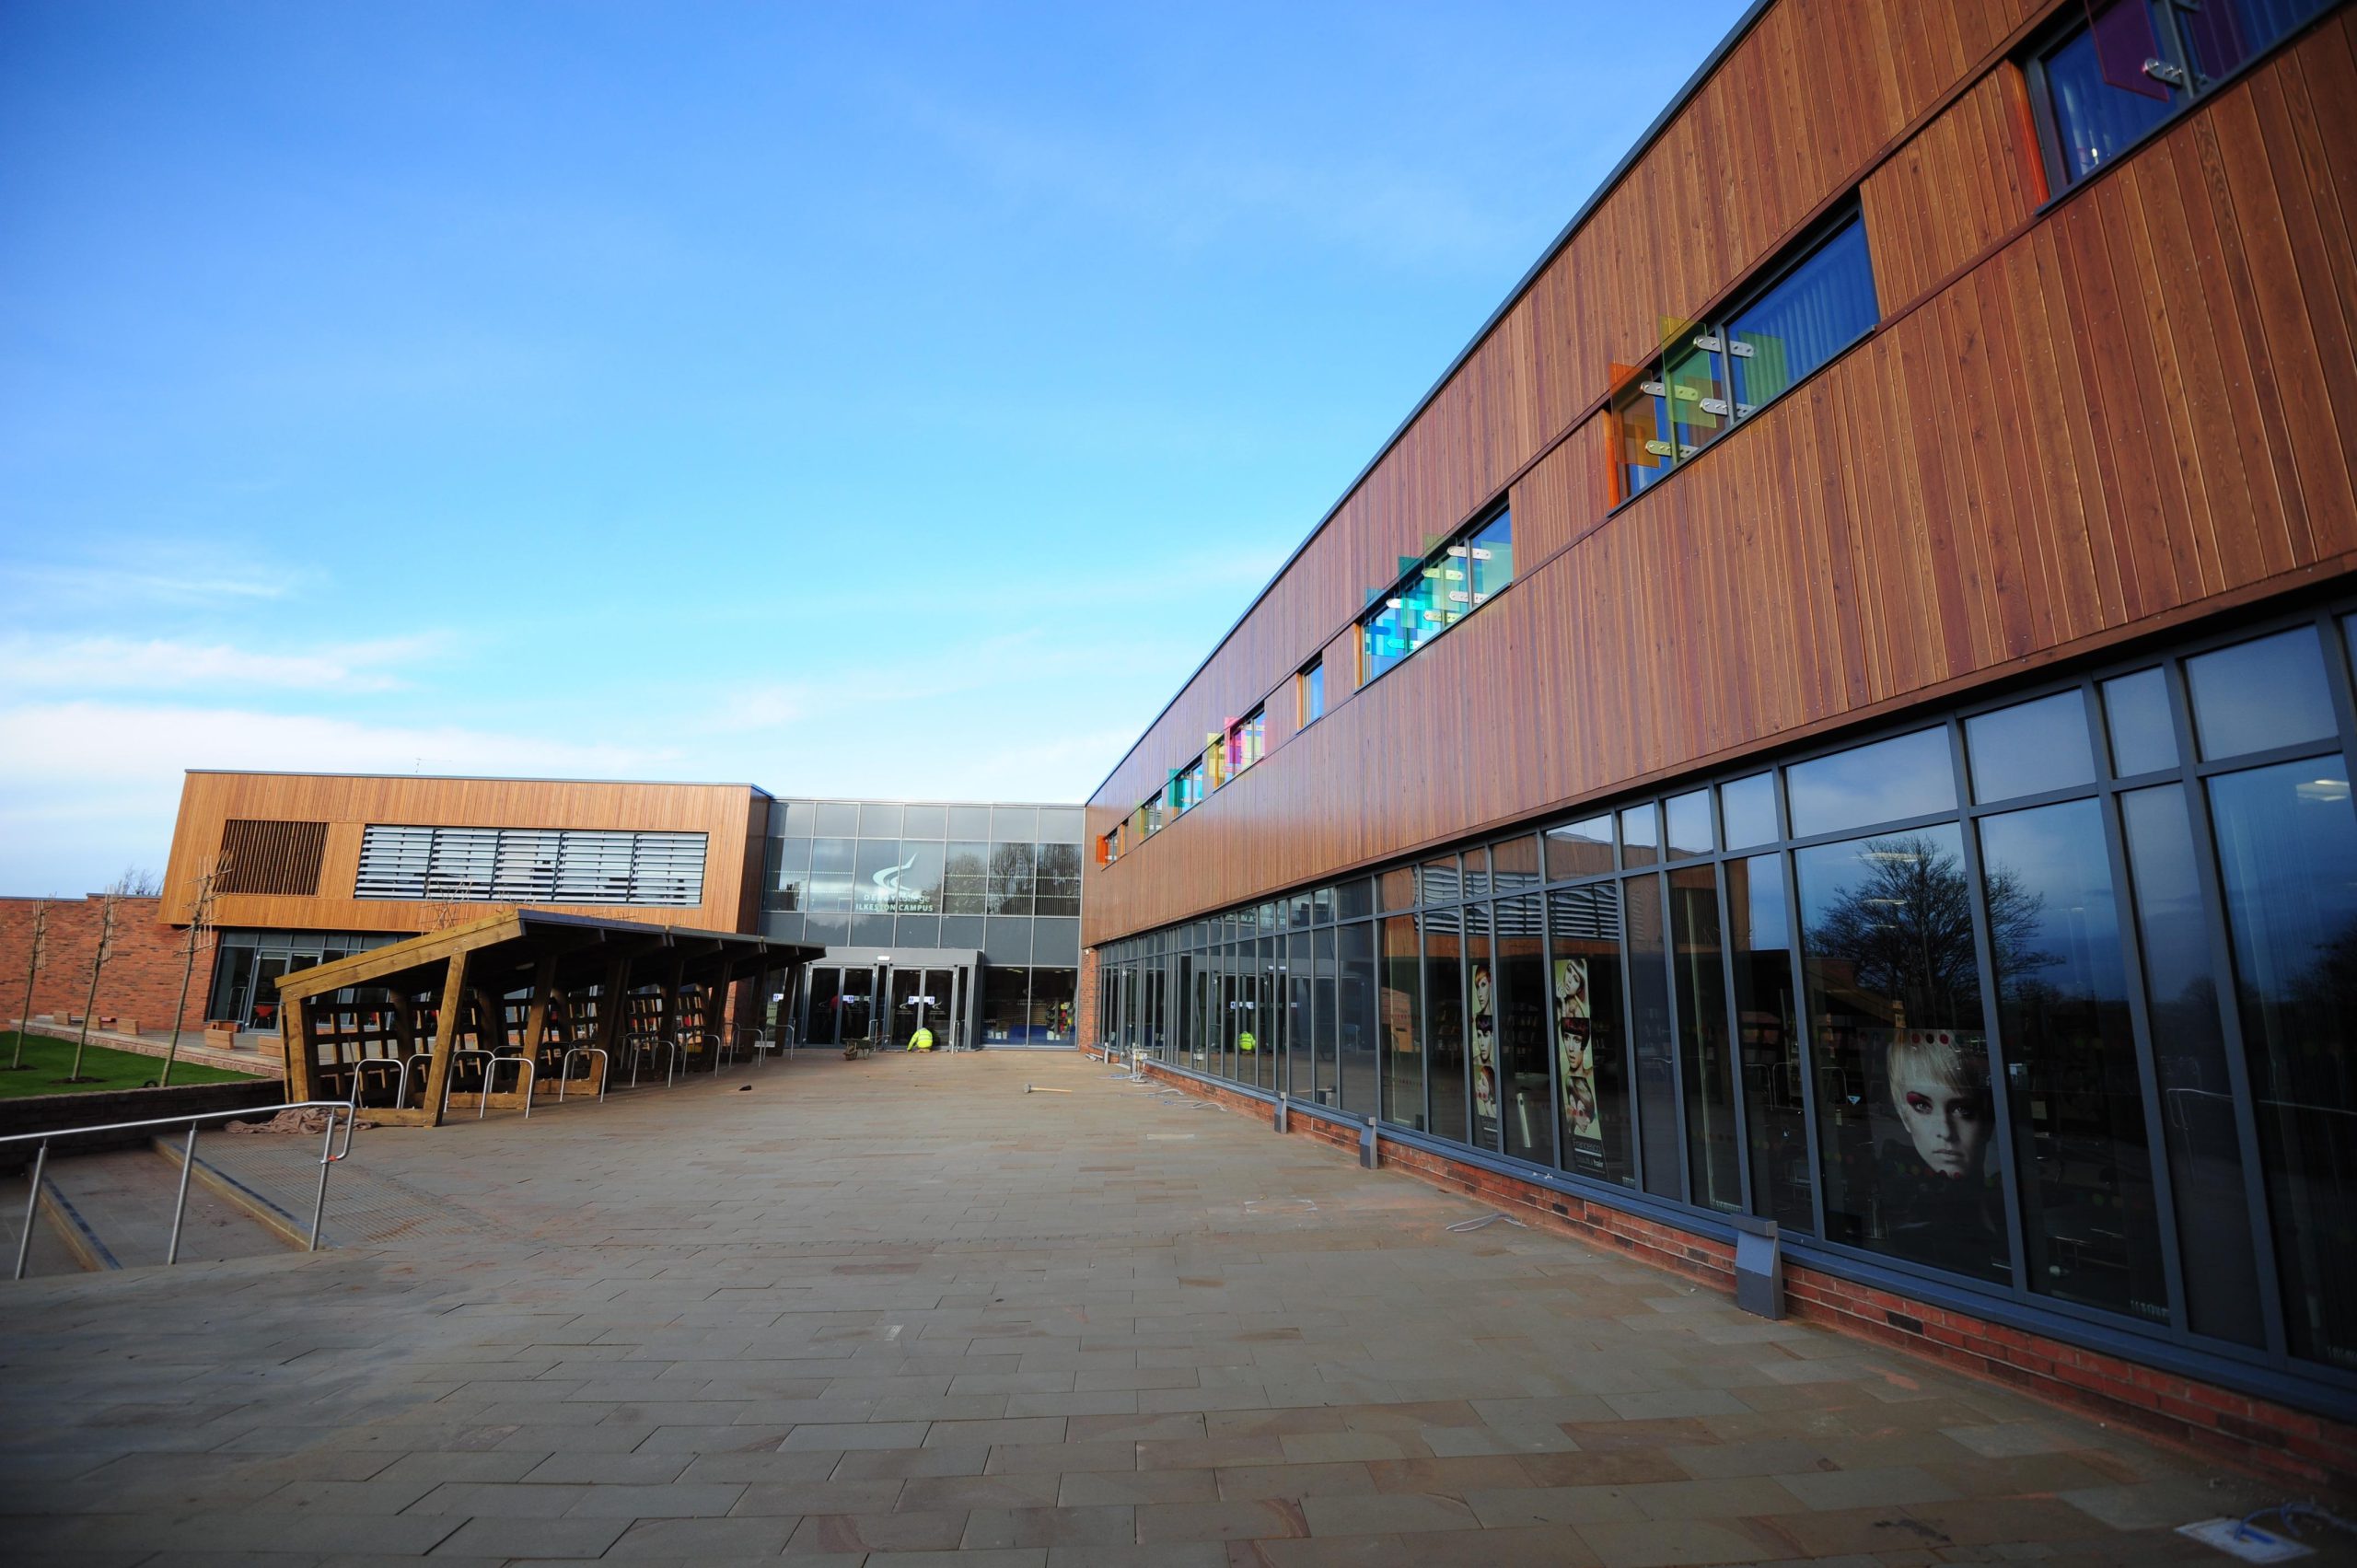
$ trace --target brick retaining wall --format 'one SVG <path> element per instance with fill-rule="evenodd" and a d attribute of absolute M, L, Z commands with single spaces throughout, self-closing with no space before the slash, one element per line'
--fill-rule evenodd
<path fill-rule="evenodd" d="M 151 1120 L 210 1112 L 268 1108 L 286 1103 L 284 1084 L 259 1080 L 251 1082 L 126 1089 L 0 1100 L 0 1137 L 57 1129 Z M 154 1131 L 52 1139 L 51 1156 L 140 1145 L 157 1135 Z M 0 1173 L 15 1173 L 31 1162 L 35 1144 L 0 1144 Z"/>
<path fill-rule="evenodd" d="M 2179 1375 L 1839 1277 L 1787 1260 L 1787 1310 L 1791 1316 L 1933 1361 L 2046 1400 L 2305 1488 L 2357 1494 L 2357 1428 Z M 1733 1248 L 1725 1242 L 1415 1146 L 1383 1139 L 1380 1163 L 1439 1187 L 1473 1196 L 1514 1217 L 1604 1246 L 1733 1295 Z M 1158 1081 L 1270 1124 L 1273 1112 L 1266 1100 L 1174 1072 L 1151 1060 L 1141 1065 Z M 1357 1132 L 1323 1117 L 1295 1113 L 1289 1129 L 1356 1155 Z"/>
<path fill-rule="evenodd" d="M 51 1015 L 60 1023 L 83 1012 L 90 978 L 90 965 L 103 921 L 104 895 L 77 899 L 0 898 L 0 1017 L 11 1024 L 22 1015 Z M 146 1029 L 169 1029 L 185 968 L 184 934 L 158 919 L 159 899 L 150 897 L 118 900 L 113 948 L 101 973 L 94 1013 Z M 198 950 L 182 1027 L 201 1027 L 214 967 L 211 935 Z M 47 916 L 42 965 L 34 981 L 32 1006 L 25 1008 L 25 991 L 36 904 L 45 904 Z"/>

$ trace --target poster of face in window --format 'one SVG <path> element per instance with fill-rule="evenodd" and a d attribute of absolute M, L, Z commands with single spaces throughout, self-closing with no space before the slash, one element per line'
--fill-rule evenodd
<path fill-rule="evenodd" d="M 1491 968 L 1486 962 L 1478 962 L 1472 967 L 1471 981 L 1472 1002 L 1471 1051 L 1476 1117 L 1482 1121 L 1494 1124 L 1498 1116 L 1497 1061 L 1494 994 Z"/>
<path fill-rule="evenodd" d="M 1573 1138 L 1601 1139 L 1602 1132 L 1595 1079 L 1592 1010 L 1587 958 L 1558 959 L 1554 966 L 1556 1027 L 1565 1129 Z"/>

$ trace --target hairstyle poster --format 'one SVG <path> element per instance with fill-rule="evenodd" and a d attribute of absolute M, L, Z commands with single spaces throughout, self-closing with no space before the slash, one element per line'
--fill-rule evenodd
<path fill-rule="evenodd" d="M 1492 970 L 1487 962 L 1476 962 L 1471 970 L 1472 1010 L 1471 1029 L 1471 1052 L 1476 1117 L 1483 1122 L 1495 1123 L 1499 1113 L 1495 1006 Z"/>
<path fill-rule="evenodd" d="M 1565 1129 L 1575 1138 L 1599 1139 L 1602 1132 L 1595 1077 L 1592 1030 L 1592 1004 L 1588 980 L 1588 959 L 1582 958 L 1558 959 L 1554 966 L 1556 1029 Z"/>

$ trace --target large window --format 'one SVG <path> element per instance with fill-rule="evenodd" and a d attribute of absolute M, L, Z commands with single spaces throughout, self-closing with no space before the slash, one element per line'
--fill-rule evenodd
<path fill-rule="evenodd" d="M 1879 313 L 1863 218 L 1853 214 L 1800 255 L 1772 269 L 1764 282 L 1715 319 L 1686 330 L 1615 400 L 1613 413 L 1621 499 L 1636 495 L 1853 343 L 1877 323 Z"/>
<path fill-rule="evenodd" d="M 1950 713 L 1920 714 L 1893 732 L 1437 854 L 1161 933 L 1181 962 L 1215 965 L 1213 1055 L 1239 1081 L 1275 1085 L 1274 1070 L 1233 1051 L 1239 1007 L 1311 1065 L 1283 1080 L 1315 1104 L 1647 1202 L 1771 1217 L 1812 1252 L 1880 1278 L 1933 1278 L 1998 1297 L 2050 1323 L 2095 1322 L 2357 1394 L 2357 806 L 2351 794 L 2352 607 L 2344 605 Z M 1271 992 L 1271 964 L 1299 963 L 1305 926 L 1315 983 Z"/>
<path fill-rule="evenodd" d="M 2108 165 L 2125 149 L 2214 88 L 2220 82 L 2330 6 L 2332 0 L 2109 0 L 2086 11 L 2071 6 L 2072 24 L 2037 52 L 2030 63 L 2055 185 L 2073 184 Z"/>
<path fill-rule="evenodd" d="M 1326 707 L 1326 674 L 1322 657 L 1299 672 L 1296 677 L 1297 727 L 1306 728 L 1323 716 Z"/>
<path fill-rule="evenodd" d="M 702 833 L 369 825 L 364 830 L 354 897 L 365 900 L 693 907 L 702 902 L 706 835 Z"/>
<path fill-rule="evenodd" d="M 1510 583 L 1515 571 L 1510 515 L 1503 509 L 1446 542 L 1405 575 L 1361 622 L 1363 681 L 1372 680 L 1405 660 Z"/>

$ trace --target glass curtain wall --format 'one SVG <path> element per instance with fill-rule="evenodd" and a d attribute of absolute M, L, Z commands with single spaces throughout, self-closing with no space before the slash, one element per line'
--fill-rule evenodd
<path fill-rule="evenodd" d="M 1422 1134 L 1703 1212 L 1745 1211 L 1864 1263 L 1960 1282 L 2042 1308 L 2357 1387 L 2357 807 L 2351 796 L 2353 606 L 2235 633 L 1747 773 L 1110 947 L 1105 961 L 1177 977 L 1148 1033 L 1190 1064 Z M 1239 1061 L 1237 1029 L 1276 1016 L 1277 1064 Z"/>

